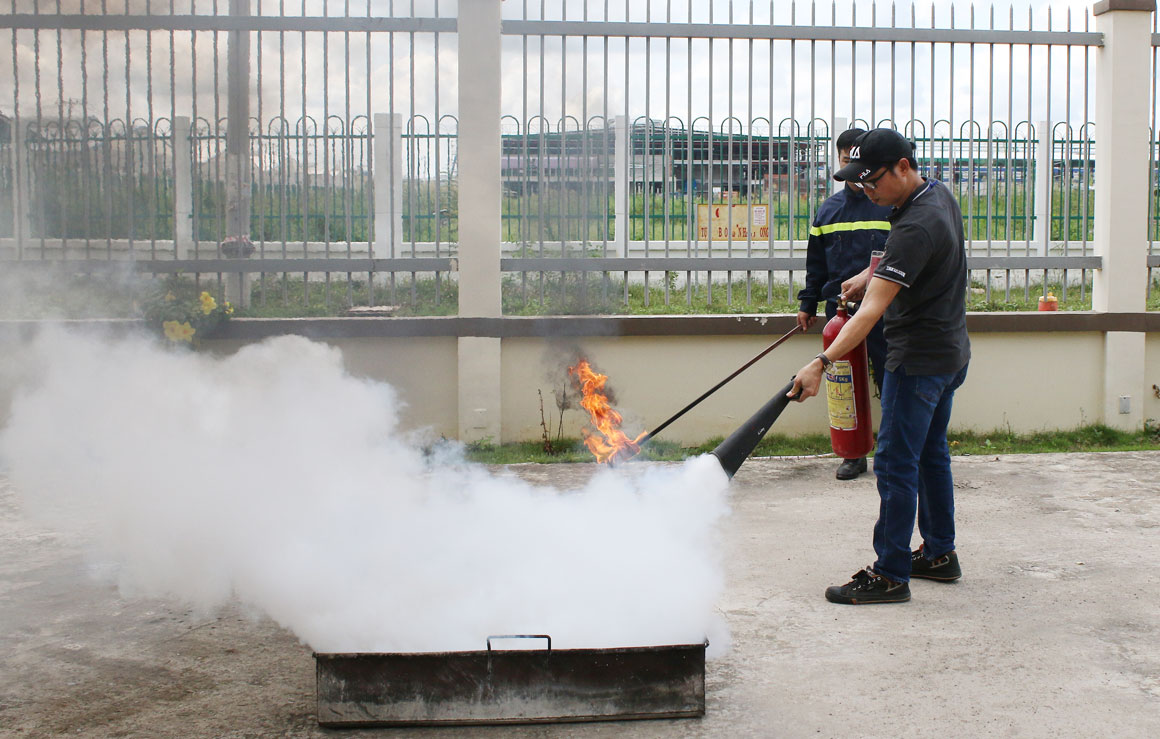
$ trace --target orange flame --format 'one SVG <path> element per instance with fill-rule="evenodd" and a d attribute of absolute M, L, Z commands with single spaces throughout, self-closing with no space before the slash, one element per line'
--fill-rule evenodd
<path fill-rule="evenodd" d="M 617 459 L 624 459 L 634 456 L 640 449 L 639 443 L 648 432 L 643 432 L 633 440 L 619 429 L 623 417 L 611 405 L 604 391 L 608 376 L 595 372 L 587 360 L 581 359 L 577 365 L 568 369 L 569 374 L 577 379 L 581 392 L 580 406 L 589 412 L 591 423 L 596 432 L 587 428 L 583 429 L 585 444 L 599 463 L 609 463 Z"/>

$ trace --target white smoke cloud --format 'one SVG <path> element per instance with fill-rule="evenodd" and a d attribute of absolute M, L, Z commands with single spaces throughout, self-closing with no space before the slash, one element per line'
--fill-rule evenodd
<path fill-rule="evenodd" d="M 538 487 L 463 461 L 449 448 L 425 453 L 398 429 L 399 398 L 391 386 L 347 375 L 338 350 L 299 338 L 276 338 L 223 357 L 164 350 L 142 338 L 99 339 L 67 332 L 45 332 L 12 356 L 39 370 L 15 394 L 7 427 L 0 434 L 0 458 L 30 515 L 90 541 L 97 561 L 111 564 L 124 594 L 168 597 L 209 610 L 235 598 L 268 614 L 317 651 L 424 651 L 480 649 L 491 634 L 549 633 L 559 647 L 597 647 L 698 642 L 707 635 L 719 654 L 728 635 L 713 606 L 724 585 L 715 531 L 727 511 L 727 480 L 715 459 L 704 457 L 676 466 L 599 471 L 578 491 Z"/>

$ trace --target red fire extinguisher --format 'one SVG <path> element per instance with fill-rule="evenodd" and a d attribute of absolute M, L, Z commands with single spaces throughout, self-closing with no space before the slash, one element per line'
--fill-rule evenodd
<path fill-rule="evenodd" d="M 865 457 L 874 447 L 870 402 L 867 347 L 864 339 L 857 347 L 841 358 L 830 357 L 832 364 L 825 370 L 827 404 L 831 433 L 832 448 L 837 455 L 845 459 L 854 459 Z M 823 347 L 827 349 L 837 336 L 848 319 L 845 306 L 840 304 L 836 315 L 828 321 L 823 330 Z"/>

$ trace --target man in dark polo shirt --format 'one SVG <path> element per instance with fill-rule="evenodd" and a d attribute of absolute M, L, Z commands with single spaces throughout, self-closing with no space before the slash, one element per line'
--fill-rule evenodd
<path fill-rule="evenodd" d="M 826 598 L 834 603 L 861 604 L 902 602 L 910 599 L 909 580 L 914 577 L 950 583 L 962 576 L 955 548 L 953 484 L 946 434 L 955 391 L 965 379 L 970 353 L 965 317 L 966 262 L 961 211 L 946 186 L 918 174 L 911 143 L 893 129 L 874 129 L 858 139 L 851 151 L 851 162 L 833 177 L 860 186 L 874 203 L 893 206 L 885 254 L 872 276 L 869 269 L 843 283 L 843 299 L 863 299 L 859 310 L 826 351 L 798 371 L 791 394 L 801 391 L 801 400 L 817 394 L 829 356 L 842 356 L 860 343 L 880 317 L 884 317 L 887 357 L 882 393 L 882 410 L 874 466 L 881 502 L 873 539 L 877 559 L 873 565 L 855 574 L 848 584 L 827 588 Z M 916 514 L 923 543 L 917 551 L 909 550 Z"/>

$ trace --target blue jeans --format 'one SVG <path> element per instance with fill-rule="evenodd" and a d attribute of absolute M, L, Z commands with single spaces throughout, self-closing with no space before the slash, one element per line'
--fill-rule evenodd
<path fill-rule="evenodd" d="M 965 380 L 967 370 L 965 366 L 956 373 L 940 375 L 908 375 L 903 368 L 885 373 L 882 394 L 882 415 L 874 460 L 874 466 L 880 498 L 880 514 L 874 529 L 873 543 L 877 557 L 873 570 L 893 580 L 907 582 L 910 578 L 911 538 L 917 513 L 925 554 L 934 559 L 955 549 L 953 484 L 946 433 L 951 413 L 954 392 Z"/>

